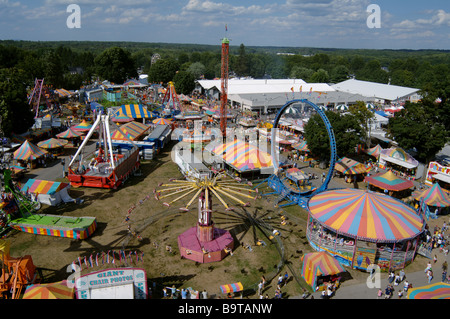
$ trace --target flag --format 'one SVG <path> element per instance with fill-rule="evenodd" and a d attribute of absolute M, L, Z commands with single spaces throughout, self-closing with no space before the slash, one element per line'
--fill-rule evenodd
<path fill-rule="evenodd" d="M 84 262 L 87 268 L 89 268 L 87 261 L 87 259 L 85 255 L 84 258 Z"/>
<path fill-rule="evenodd" d="M 291 91 L 294 92 L 294 87 L 291 87 Z"/>
<path fill-rule="evenodd" d="M 227 31 L 227 23 L 225 26 L 225 31 Z"/>
<path fill-rule="evenodd" d="M 311 95 L 312 93 L 313 88 L 311 86 L 309 94 Z"/>
<path fill-rule="evenodd" d="M 115 251 L 112 251 L 112 259 L 113 257 L 112 262 L 114 265 L 115 263 Z"/>
<path fill-rule="evenodd" d="M 89 258 L 89 263 L 90 267 L 93 267 L 93 260 L 92 253 Z"/>
<path fill-rule="evenodd" d="M 98 261 L 98 255 L 99 255 L 97 252 L 95 260 L 96 266 L 99 266 Z"/>
<path fill-rule="evenodd" d="M 107 251 L 106 263 L 107 261 L 107 263 L 111 262 L 109 260 L 109 256 L 110 258 L 109 253 L 111 251 Z"/>
<path fill-rule="evenodd" d="M 302 84 L 300 87 L 300 93 L 302 93 Z"/>
<path fill-rule="evenodd" d="M 78 257 L 78 261 L 80 268 L 81 271 L 82 269 L 82 262 L 80 257 Z"/>

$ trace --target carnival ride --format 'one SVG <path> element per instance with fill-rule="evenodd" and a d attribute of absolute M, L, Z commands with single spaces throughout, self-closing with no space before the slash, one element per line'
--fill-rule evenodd
<path fill-rule="evenodd" d="M 222 134 L 224 142 L 226 138 L 227 118 L 227 114 L 228 92 L 229 65 L 229 39 L 225 38 L 222 41 L 221 67 L 221 93 L 220 102 L 221 100 L 220 109 L 220 127 Z"/>
<path fill-rule="evenodd" d="M 0 240 L 0 260 L 2 263 L 2 267 L 0 277 L 0 299 L 19 299 L 24 288 L 29 285 L 39 282 L 41 277 L 37 271 L 32 259 L 31 255 L 26 255 L 22 257 L 18 258 L 11 257 L 9 253 L 9 240 Z"/>
<path fill-rule="evenodd" d="M 5 190 L 2 196 L 0 207 L 1 207 L 0 218 L 0 235 L 5 238 L 12 229 L 28 233 L 60 237 L 83 239 L 88 238 L 95 230 L 97 226 L 96 217 L 76 217 L 55 215 L 41 214 L 35 213 L 41 208 L 41 204 L 37 199 L 38 195 L 33 195 L 28 192 L 23 192 L 12 182 L 10 170 L 6 169 L 4 175 Z"/>
<path fill-rule="evenodd" d="M 68 178 L 72 186 L 78 187 L 80 186 L 115 189 L 124 183 L 132 173 L 134 173 L 140 166 L 139 153 L 139 149 L 123 130 L 112 121 L 109 114 L 105 115 L 100 114 L 90 129 L 85 138 L 70 162 L 68 168 Z M 126 154 L 117 154 L 113 152 L 110 125 L 117 130 L 131 143 L 132 147 Z M 83 151 L 91 137 L 98 128 L 100 148 L 94 157 L 87 159 L 83 159 Z"/>
<path fill-rule="evenodd" d="M 37 79 L 36 77 L 35 82 L 35 86 L 28 100 L 29 105 L 32 107 L 33 111 L 35 114 L 35 118 L 39 117 L 40 106 L 44 103 L 47 107 L 47 109 L 51 109 L 50 99 L 51 101 L 52 96 L 48 88 L 44 83 L 44 79 Z"/>
<path fill-rule="evenodd" d="M 180 101 L 176 92 L 174 82 L 170 81 L 166 90 L 164 97 L 162 101 L 162 108 L 163 108 L 162 112 L 165 117 L 173 116 L 180 113 L 182 111 L 183 111 Z"/>
<path fill-rule="evenodd" d="M 256 197 L 248 194 L 257 194 L 258 190 L 253 190 L 246 186 L 229 177 L 223 172 L 215 171 L 211 171 L 209 176 L 196 177 L 192 175 L 188 176 L 186 180 L 179 180 L 173 179 L 167 184 L 160 185 L 160 189 L 154 191 L 156 200 L 160 200 L 178 195 L 169 202 L 162 203 L 168 207 L 177 202 L 191 195 L 192 196 L 185 206 L 180 208 L 181 211 L 187 212 L 196 199 L 198 203 L 198 221 L 196 227 L 193 227 L 178 236 L 178 244 L 180 253 L 182 257 L 201 263 L 215 262 L 224 259 L 226 255 L 231 254 L 234 247 L 234 240 L 229 231 L 222 229 L 216 228 L 212 219 L 212 212 L 213 208 L 212 197 L 216 197 L 227 211 L 234 210 L 224 198 L 231 199 L 233 203 L 239 204 L 245 207 L 249 206 L 249 202 L 245 202 L 241 199 L 255 199 Z"/>
<path fill-rule="evenodd" d="M 271 132 L 271 150 L 274 173 L 265 181 L 279 196 L 276 203 L 277 205 L 284 200 L 288 200 L 288 204 L 279 205 L 280 207 L 288 205 L 297 204 L 305 209 L 310 198 L 311 198 L 315 195 L 326 190 L 330 181 L 333 177 L 335 164 L 337 159 L 336 150 L 336 143 L 333 130 L 331 125 L 323 110 L 320 107 L 306 99 L 296 99 L 288 102 L 281 108 L 275 118 Z M 298 103 L 303 103 L 312 107 L 320 116 L 325 125 L 330 141 L 330 163 L 328 172 L 324 181 L 318 188 L 307 187 L 302 189 L 291 187 L 285 172 L 281 169 L 277 150 L 276 135 L 278 130 L 277 128 L 283 114 L 292 106 Z"/>

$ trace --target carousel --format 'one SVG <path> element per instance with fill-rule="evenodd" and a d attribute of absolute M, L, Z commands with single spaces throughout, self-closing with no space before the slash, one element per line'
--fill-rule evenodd
<path fill-rule="evenodd" d="M 419 238 L 425 227 L 424 219 L 416 213 L 414 209 L 400 201 L 387 195 L 366 190 L 350 189 L 337 189 L 324 191 L 312 197 L 308 204 L 308 215 L 307 236 L 311 246 L 317 251 L 327 251 L 342 264 L 355 269 L 367 270 L 370 264 L 376 264 L 384 271 L 403 268 L 413 260 L 419 243 Z"/>

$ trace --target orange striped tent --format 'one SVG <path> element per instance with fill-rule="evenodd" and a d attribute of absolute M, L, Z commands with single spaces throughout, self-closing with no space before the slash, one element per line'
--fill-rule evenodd
<path fill-rule="evenodd" d="M 335 170 L 345 175 L 350 175 L 365 174 L 369 172 L 370 171 L 370 167 L 369 167 L 364 164 L 354 160 L 346 157 L 342 157 L 335 165 Z"/>
<path fill-rule="evenodd" d="M 134 121 L 123 125 L 119 128 L 127 135 L 125 136 L 123 135 L 121 131 L 117 130 L 111 134 L 111 138 L 114 140 L 126 140 L 130 139 L 130 140 L 134 141 L 141 137 L 144 133 L 148 131 L 150 127 L 144 124 Z"/>
<path fill-rule="evenodd" d="M 67 286 L 67 281 L 63 281 L 46 284 L 36 284 L 28 286 L 24 294 L 23 299 L 74 299 L 74 289 Z"/>
<path fill-rule="evenodd" d="M 315 252 L 306 254 L 302 258 L 302 267 L 301 276 L 305 279 L 306 283 L 312 287 L 315 292 L 317 285 L 317 279 L 321 276 L 335 275 L 346 271 L 341 264 L 333 257 L 327 252 L 322 252 Z"/>
<path fill-rule="evenodd" d="M 257 147 L 245 142 L 235 139 L 237 140 L 216 146 L 212 151 L 213 154 L 221 157 L 226 163 L 234 168 L 241 173 L 244 172 L 274 167 L 273 166 L 272 158 L 270 154 L 261 150 Z"/>

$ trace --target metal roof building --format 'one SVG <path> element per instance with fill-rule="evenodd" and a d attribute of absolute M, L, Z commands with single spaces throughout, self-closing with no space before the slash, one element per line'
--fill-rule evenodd
<path fill-rule="evenodd" d="M 345 81 L 332 85 L 334 89 L 341 92 L 345 92 L 353 94 L 357 94 L 373 98 L 375 101 L 384 103 L 409 101 L 414 102 L 418 101 L 421 97 L 418 93 L 420 90 L 416 88 L 412 88 L 393 85 L 364 81 L 354 79 L 350 79 Z"/>

